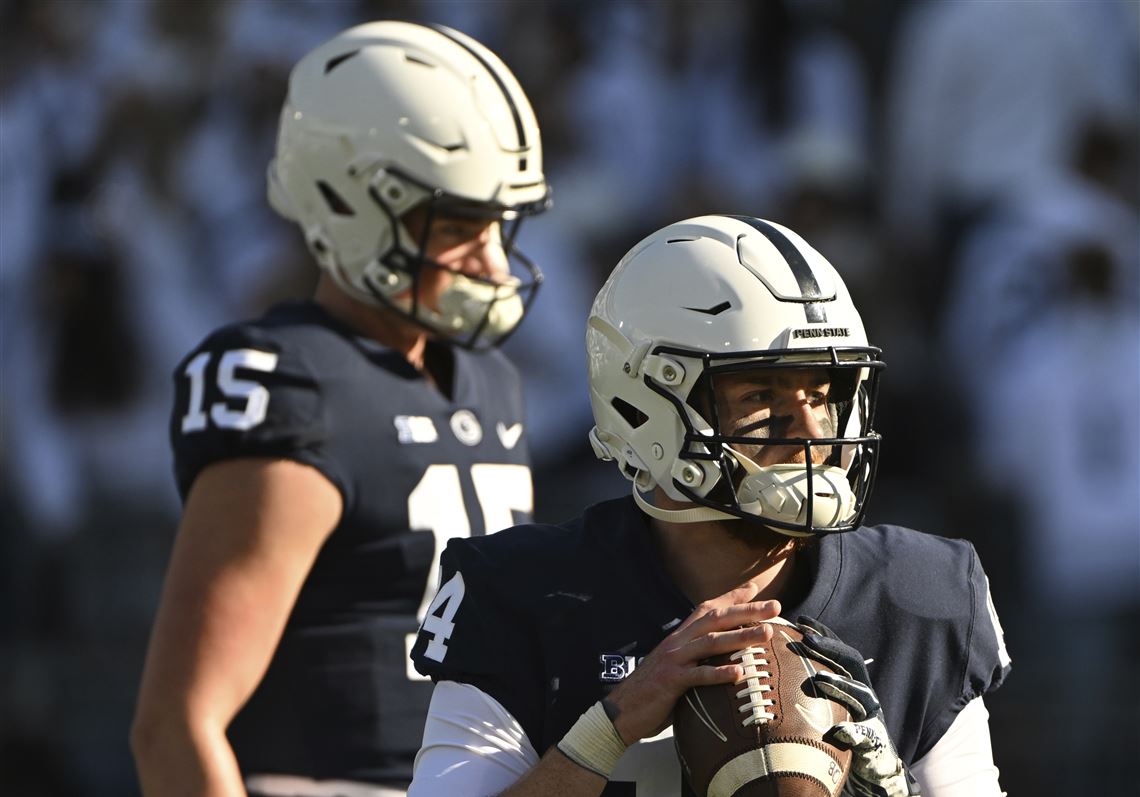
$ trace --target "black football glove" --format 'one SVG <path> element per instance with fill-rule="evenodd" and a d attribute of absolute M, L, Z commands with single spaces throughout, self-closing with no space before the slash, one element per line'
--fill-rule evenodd
<path fill-rule="evenodd" d="M 917 783 L 906 769 L 888 734 L 881 705 L 872 687 L 864 659 L 855 649 L 838 639 L 834 632 L 818 620 L 800 616 L 797 621 L 804 633 L 802 647 L 805 654 L 828 666 L 833 672 L 818 672 L 812 678 L 822 693 L 846 706 L 855 721 L 836 724 L 825 737 L 828 742 L 852 751 L 853 757 L 847 788 L 860 797 L 921 797 Z"/>

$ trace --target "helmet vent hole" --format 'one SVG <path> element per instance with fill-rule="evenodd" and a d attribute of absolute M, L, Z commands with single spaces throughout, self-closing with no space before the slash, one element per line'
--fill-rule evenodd
<path fill-rule="evenodd" d="M 317 187 L 329 208 L 335 215 L 344 216 L 355 216 L 355 212 L 351 206 L 330 186 L 325 181 L 317 181 Z"/>
<path fill-rule="evenodd" d="M 359 50 L 354 50 L 333 58 L 326 62 L 324 70 L 324 74 L 329 74 L 332 70 L 336 68 L 359 53 Z"/>
<path fill-rule="evenodd" d="M 728 301 L 722 301 L 722 302 L 707 308 L 691 307 L 685 307 L 684 309 L 712 316 L 717 315 L 731 308 L 732 304 Z"/>
<path fill-rule="evenodd" d="M 612 406 L 633 429 L 636 429 L 645 423 L 648 419 L 647 415 L 629 403 L 618 397 L 614 397 L 611 401 Z"/>

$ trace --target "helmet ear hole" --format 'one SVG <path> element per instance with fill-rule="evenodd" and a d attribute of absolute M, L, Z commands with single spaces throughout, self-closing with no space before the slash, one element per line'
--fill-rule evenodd
<path fill-rule="evenodd" d="M 616 396 L 610 401 L 613 407 L 629 425 L 631 429 L 637 429 L 648 421 L 648 415 L 637 408 L 628 402 Z"/>
<path fill-rule="evenodd" d="M 320 180 L 316 182 L 317 188 L 329 209 L 334 215 L 352 217 L 356 215 L 355 211 L 347 201 L 334 189 L 326 181 Z"/>

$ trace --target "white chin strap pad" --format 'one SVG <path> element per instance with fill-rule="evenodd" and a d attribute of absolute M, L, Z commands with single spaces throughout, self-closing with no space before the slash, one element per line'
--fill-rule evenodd
<path fill-rule="evenodd" d="M 801 463 L 788 463 L 756 468 L 746 474 L 737 491 L 741 505 L 755 504 L 761 517 L 801 525 L 805 524 L 808 500 L 809 468 Z M 811 525 L 815 527 L 833 526 L 847 522 L 854 516 L 856 499 L 849 485 L 846 472 L 838 467 L 813 465 L 810 469 L 810 487 L 813 494 Z"/>
<path fill-rule="evenodd" d="M 524 311 L 523 301 L 518 291 L 519 280 L 514 278 L 502 284 L 495 285 L 471 279 L 462 274 L 453 274 L 450 284 L 440 297 L 440 312 L 433 315 L 443 329 L 458 332 L 468 332 L 477 328 L 486 314 L 487 322 L 480 334 L 490 337 L 497 337 L 510 331 L 521 321 Z"/>
<path fill-rule="evenodd" d="M 440 308 L 437 312 L 421 302 L 417 310 L 417 320 L 448 336 L 457 336 L 469 333 L 479 327 L 486 314 L 487 320 L 479 335 L 485 338 L 497 338 L 511 331 L 523 318 L 525 307 L 518 290 L 519 280 L 514 278 L 497 285 L 471 279 L 461 273 L 450 274 L 450 283 L 439 296 Z M 383 278 L 375 281 L 392 289 L 385 291 L 390 301 L 407 314 L 412 313 L 412 302 L 410 297 L 411 279 L 406 273 L 391 271 L 381 267 L 384 275 L 394 275 L 398 278 L 387 281 Z M 408 292 L 403 296 L 393 296 L 402 292 Z"/>

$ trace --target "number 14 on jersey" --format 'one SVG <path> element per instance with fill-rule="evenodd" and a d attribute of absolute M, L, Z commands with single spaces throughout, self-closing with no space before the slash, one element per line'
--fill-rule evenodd
<path fill-rule="evenodd" d="M 430 529 L 435 537 L 435 551 L 417 616 L 425 631 L 432 635 L 428 649 L 442 659 L 451 630 L 451 619 L 462 597 L 462 580 L 456 585 L 454 578 L 440 591 L 440 557 L 450 538 L 470 536 L 470 524 L 463 497 L 458 467 L 450 464 L 430 465 L 408 499 L 409 526 L 414 529 Z M 525 465 L 484 463 L 471 465 L 471 476 L 487 534 L 514 525 L 512 510 L 529 514 L 533 509 L 533 491 L 529 469 Z M 414 670 L 408 657 L 418 635 L 414 633 L 406 635 L 405 646 L 407 676 L 411 680 L 427 680 Z M 429 603 L 433 611 L 429 617 Z"/>

